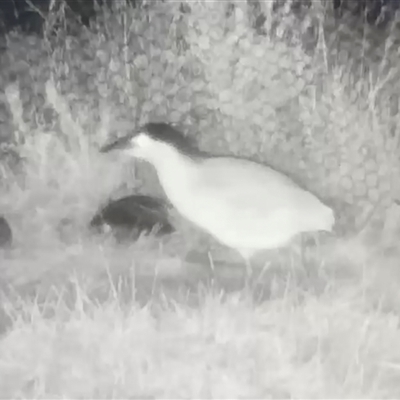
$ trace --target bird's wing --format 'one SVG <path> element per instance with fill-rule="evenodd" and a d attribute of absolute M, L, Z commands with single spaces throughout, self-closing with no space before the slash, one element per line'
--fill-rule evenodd
<path fill-rule="evenodd" d="M 244 210 L 253 211 L 256 215 L 260 212 L 264 214 L 269 210 L 276 210 L 282 208 L 286 208 L 307 209 L 314 206 L 319 202 L 315 196 L 301 188 L 287 176 L 266 166 L 255 163 L 247 160 L 224 157 L 217 157 L 206 160 L 203 164 L 202 172 L 198 178 L 198 187 L 202 188 L 209 197 L 213 197 L 215 201 L 225 203 L 231 207 Z"/>

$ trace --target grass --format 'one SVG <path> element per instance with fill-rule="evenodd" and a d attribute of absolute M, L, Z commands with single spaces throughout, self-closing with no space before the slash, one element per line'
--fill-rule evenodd
<path fill-rule="evenodd" d="M 151 92 L 163 85 L 163 79 L 150 79 L 153 67 L 161 74 L 162 64 L 150 63 L 144 55 L 140 60 L 147 68 L 133 67 L 132 76 L 118 75 L 114 82 L 106 73 L 117 71 L 120 64 L 129 70 L 129 53 L 124 52 L 124 61 L 115 49 L 130 38 L 119 31 L 118 17 L 124 29 L 139 11 L 114 13 L 105 36 L 99 31 L 84 51 L 95 54 L 96 64 L 89 64 L 88 86 L 98 89 L 93 95 L 80 81 L 87 67 L 72 38 L 46 58 L 39 51 L 38 39 L 30 38 L 29 51 L 24 51 L 24 37 L 10 35 L 8 55 L 12 61 L 7 68 L 23 76 L 16 85 L 3 67 L 0 74 L 9 123 L 3 130 L 22 161 L 14 169 L 2 164 L 0 208 L 13 227 L 14 248 L 0 254 L 0 284 L 2 296 L 0 312 L 0 397 L 10 398 L 398 398 L 400 393 L 400 254 L 398 248 L 398 208 L 394 205 L 386 210 L 386 229 L 322 238 L 320 248 L 311 247 L 302 260 L 295 245 L 285 251 L 263 255 L 259 261 L 271 261 L 269 268 L 256 269 L 257 280 L 251 288 L 244 288 L 244 262 L 176 216 L 177 233 L 162 240 L 146 236 L 129 246 L 119 246 L 113 240 L 89 236 L 86 227 L 96 209 L 113 193 L 115 197 L 136 191 L 153 193 L 160 189 L 152 184 L 155 176 L 140 166 L 134 171 L 121 161 L 97 153 L 116 125 L 118 130 L 131 129 L 132 119 L 114 115 L 125 111 L 124 94 L 129 98 L 127 113 L 145 98 L 141 119 L 155 115 L 143 110 L 151 107 L 178 120 L 182 113 L 189 116 L 181 121 L 191 127 L 188 97 L 206 105 L 213 93 L 201 96 L 189 90 L 206 87 L 205 76 L 210 77 L 212 89 L 224 86 L 224 111 L 216 100 L 199 123 L 206 134 L 198 139 L 205 147 L 262 158 L 267 149 L 275 154 L 274 163 L 301 159 L 291 141 L 311 140 L 311 160 L 311 182 L 327 181 L 332 192 L 343 177 L 316 171 L 326 157 L 334 167 L 339 161 L 332 156 L 342 150 L 353 161 L 353 147 L 369 135 L 379 143 L 395 118 L 374 104 L 378 94 L 386 93 L 380 80 L 366 98 L 346 96 L 353 82 L 344 68 L 327 79 L 322 102 L 304 93 L 305 80 L 292 84 L 295 78 L 288 67 L 287 83 L 274 78 L 274 71 L 256 75 L 281 94 L 265 93 L 237 69 L 234 85 L 220 78 L 227 76 L 224 61 L 218 66 L 219 49 L 234 59 L 237 49 L 227 47 L 220 29 L 212 35 L 220 40 L 218 49 L 203 36 L 209 30 L 205 20 L 219 27 L 220 2 L 209 9 L 200 2 L 192 2 L 198 15 L 190 38 L 194 54 L 209 55 L 205 68 L 196 58 L 192 84 L 185 85 L 185 77 L 174 70 L 174 48 L 166 55 L 175 81 L 169 82 L 171 93 L 178 87 L 182 99 L 175 105 Z M 297 62 L 285 57 L 286 47 L 269 44 L 267 55 L 275 55 L 285 68 Z M 249 90 L 248 109 L 239 95 L 232 102 L 227 89 L 240 92 L 243 85 Z M 320 70 L 307 70 L 306 59 L 297 47 L 300 69 L 315 79 Z M 253 124 L 251 132 L 266 126 L 275 134 L 246 136 L 250 118 Z M 251 68 L 252 42 L 244 40 L 242 49 Z M 152 88 L 135 87 L 134 97 L 129 91 L 139 75 Z M 158 25 L 154 23 L 148 36 L 161 46 L 158 56 L 165 50 L 157 41 Z M 351 185 L 365 189 L 351 180 L 340 194 L 352 196 Z M 26 53 L 30 58 L 29 74 L 24 73 Z M 195 33 L 197 20 L 203 35 L 200 42 Z M 118 100 L 111 90 L 122 82 Z M 389 159 L 377 150 L 382 166 Z M 327 154 L 318 152 L 320 143 L 328 147 Z M 165 13 L 162 3 L 152 17 Z M 297 88 L 290 93 L 284 90 L 286 84 Z M 60 224 L 64 217 L 73 221 L 70 225 Z M 355 165 L 364 164 L 361 151 Z M 243 22 L 245 11 L 236 12 Z M 262 91 L 265 105 L 258 103 Z M 280 153 L 275 144 L 286 146 Z M 130 29 L 142 29 L 139 22 Z M 161 35 L 168 45 L 169 35 Z M 217 120 L 219 131 L 210 121 Z M 67 46 L 76 49 L 68 54 Z"/>
<path fill-rule="evenodd" d="M 104 292 L 110 295 L 100 301 L 87 294 L 93 292 L 77 278 L 70 278 L 69 287 L 47 290 L 46 301 L 24 296 L 9 295 L 5 308 L 13 324 L 0 342 L 0 358 L 1 392 L 3 397 L 44 398 L 296 398 L 394 398 L 399 391 L 399 366 L 400 356 L 398 311 L 392 307 L 383 309 L 384 291 L 372 280 L 377 271 L 371 270 L 334 278 L 327 267 L 303 282 L 287 271 L 274 271 L 268 299 L 258 300 L 244 291 L 232 291 L 219 285 L 205 285 L 195 293 L 197 302 L 192 304 L 185 296 L 168 296 L 167 284 L 157 287 L 158 295 L 151 295 L 144 305 L 133 295 L 129 301 L 123 301 L 117 283 Z M 88 275 L 89 252 L 86 248 L 86 256 L 74 264 Z M 320 274 L 318 285 L 314 279 Z"/>

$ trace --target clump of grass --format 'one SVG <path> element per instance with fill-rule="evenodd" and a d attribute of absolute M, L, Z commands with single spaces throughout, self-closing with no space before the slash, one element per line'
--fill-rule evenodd
<path fill-rule="evenodd" d="M 46 85 L 46 100 L 58 116 L 60 130 L 49 130 L 43 125 L 38 127 L 30 126 L 24 121 L 22 114 L 19 87 L 13 84 L 7 88 L 7 97 L 12 115 L 15 129 L 15 141 L 24 166 L 23 176 L 10 176 L 8 198 L 14 201 L 2 204 L 6 214 L 19 216 L 20 230 L 21 240 L 29 245 L 32 229 L 43 232 L 48 224 L 50 230 L 49 234 L 54 236 L 54 230 L 63 218 L 71 218 L 81 226 L 85 225 L 98 206 L 107 199 L 120 182 L 121 164 L 110 162 L 98 155 L 98 143 L 91 141 L 89 137 L 73 119 L 70 114 L 68 104 L 59 94 L 54 81 L 48 81 Z M 102 139 L 100 130 L 96 140 Z"/>
<path fill-rule="evenodd" d="M 57 304 L 41 306 L 34 302 L 22 301 L 19 305 L 8 303 L 8 310 L 14 321 L 13 329 L 0 341 L 1 364 L 0 369 L 2 394 L 7 397 L 42 398 L 46 397 L 169 398 L 305 398 L 391 398 L 398 393 L 399 334 L 398 317 L 375 312 L 351 291 L 345 292 L 337 286 L 325 292 L 317 299 L 313 296 L 305 296 L 300 304 L 293 294 L 258 305 L 245 296 L 209 294 L 203 295 L 199 308 L 194 309 L 183 304 L 148 305 L 144 308 L 131 304 L 127 309 L 114 298 L 100 306 L 90 301 L 79 287 L 75 286 L 76 299 L 72 307 L 65 307 L 65 299 L 60 295 Z M 51 319 L 45 318 L 51 308 Z"/>

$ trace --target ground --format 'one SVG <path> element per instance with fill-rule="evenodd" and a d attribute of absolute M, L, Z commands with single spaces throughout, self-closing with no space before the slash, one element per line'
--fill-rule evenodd
<path fill-rule="evenodd" d="M 66 244 L 54 238 L 52 244 L 47 239 L 33 245 L 24 245 L 3 255 L 1 273 L 3 287 L 2 338 L 0 344 L 0 392 L 6 397 L 42 398 L 46 397 L 171 398 L 394 398 L 400 394 L 399 366 L 400 354 L 397 291 L 400 275 L 395 273 L 398 256 L 393 248 L 387 247 L 384 252 L 365 247 L 365 239 L 327 237 L 317 250 L 309 249 L 303 265 L 295 248 L 285 252 L 266 269 L 255 268 L 255 278 L 263 271 L 263 276 L 249 287 L 244 286 L 244 266 L 239 259 L 225 256 L 212 264 L 212 255 L 189 248 L 194 243 L 178 234 L 162 241 L 145 237 L 128 247 L 120 247 L 110 240 L 82 235 L 79 239 Z"/>

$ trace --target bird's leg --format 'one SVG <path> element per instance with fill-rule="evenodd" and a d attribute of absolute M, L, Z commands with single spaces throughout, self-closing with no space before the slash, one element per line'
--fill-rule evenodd
<path fill-rule="evenodd" d="M 246 273 L 246 286 L 249 284 L 253 276 L 253 271 L 251 263 L 251 259 L 252 253 L 248 251 L 244 250 L 241 250 L 240 253 L 243 258 L 245 263 Z"/>
<path fill-rule="evenodd" d="M 302 268 L 305 268 L 306 266 L 305 244 L 306 245 L 305 239 L 303 234 L 301 234 L 300 239 L 300 244 L 299 242 L 300 250 L 300 255 L 302 264 Z"/>
<path fill-rule="evenodd" d="M 318 235 L 314 234 L 309 234 L 307 235 L 303 234 L 301 235 L 300 244 L 300 252 L 302 264 L 303 268 L 306 268 L 307 264 L 309 264 L 315 254 L 316 251 L 319 251 L 319 242 Z M 314 250 L 310 246 L 309 241 L 311 237 L 314 241 Z"/>
<path fill-rule="evenodd" d="M 249 279 L 251 278 L 253 273 L 251 264 L 250 259 L 251 258 L 246 257 L 245 260 L 246 274 L 246 278 Z"/>
<path fill-rule="evenodd" d="M 245 272 L 244 283 L 244 287 L 245 291 L 249 291 L 251 288 L 252 279 L 253 273 L 250 261 L 250 258 L 246 257 L 245 259 L 244 257 L 245 264 L 245 268 L 246 268 Z"/>

